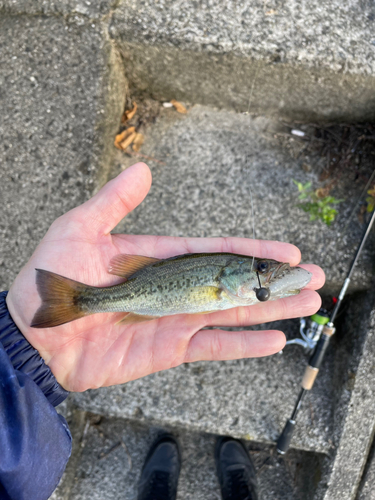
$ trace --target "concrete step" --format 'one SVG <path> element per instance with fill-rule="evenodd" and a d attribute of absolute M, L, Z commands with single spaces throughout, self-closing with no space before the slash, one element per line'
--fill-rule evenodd
<path fill-rule="evenodd" d="M 311 1 L 302 3 L 296 0 L 262 2 L 258 0 L 246 0 L 239 3 L 215 1 L 196 3 L 171 0 L 160 2 L 138 0 L 133 2 L 104 0 L 100 2 L 89 2 L 82 0 L 34 0 L 0 0 L 1 15 L 19 16 L 25 14 L 35 19 L 39 16 L 62 18 L 69 23 L 99 28 L 106 41 L 111 37 L 113 46 L 120 52 L 132 92 L 153 97 L 160 100 L 173 98 L 245 111 L 251 100 L 251 110 L 257 113 L 275 114 L 303 120 L 372 120 L 375 114 L 375 103 L 372 93 L 375 63 L 375 41 L 372 27 L 375 16 L 374 4 L 370 2 L 343 3 L 336 0 L 332 2 Z M 94 47 L 89 41 L 86 47 Z"/>
<path fill-rule="evenodd" d="M 360 484 L 358 490 L 358 495 L 356 496 L 356 500 L 371 500 L 374 496 L 373 486 L 375 479 L 375 442 L 373 442 L 369 455 L 365 470 Z"/>
<path fill-rule="evenodd" d="M 299 390 L 298 384 L 303 374 L 306 358 L 295 347 L 285 350 L 284 354 L 262 359 L 243 360 L 224 362 L 200 362 L 185 365 L 149 376 L 120 386 L 90 391 L 72 396 L 74 402 L 82 408 L 102 415 L 133 419 L 163 426 L 168 425 L 183 427 L 195 431 L 226 435 L 269 444 L 276 440 L 292 410 Z M 333 375 L 327 359 L 327 364 L 301 414 L 300 425 L 293 440 L 293 446 L 304 450 L 328 453 L 333 445 L 331 438 L 333 430 L 332 407 L 331 401 L 333 396 L 332 379 Z M 270 324 L 271 328 L 283 327 L 279 324 Z"/>
<path fill-rule="evenodd" d="M 25 9 L 37 6 L 37 2 L 9 2 L 9 11 L 0 5 L 0 39 L 2 63 L 0 73 L 0 105 L 2 110 L 0 121 L 1 151 L 0 196 L 3 217 L 0 226 L 0 281 L 2 289 L 8 289 L 20 269 L 28 259 L 50 225 L 57 217 L 86 200 L 98 186 L 105 182 L 114 151 L 113 138 L 117 131 L 125 100 L 126 84 L 119 56 L 103 36 L 101 24 L 94 22 L 83 22 L 81 17 L 54 15 L 23 15 Z"/>
<path fill-rule="evenodd" d="M 253 112 L 282 115 L 302 120 L 360 120 L 373 119 L 375 112 L 375 102 L 373 97 L 375 58 L 373 23 L 375 16 L 374 4 L 367 2 L 344 3 L 339 1 L 322 2 L 318 0 L 303 2 L 296 0 L 263 2 L 256 0 L 246 0 L 241 2 L 205 1 L 198 3 L 170 0 L 159 2 L 138 0 L 131 2 L 122 2 L 114 12 L 109 27 L 109 32 L 123 56 L 127 75 L 133 91 L 151 96 L 159 100 L 177 99 L 246 111 L 250 101 Z"/>
<path fill-rule="evenodd" d="M 137 486 L 145 458 L 153 442 L 161 433 L 169 432 L 178 440 L 181 450 L 182 464 L 178 487 L 177 500 L 217 500 L 221 498 L 214 457 L 214 450 L 217 436 L 203 433 L 191 433 L 181 428 L 148 426 L 138 422 L 80 412 L 71 407 L 73 415 L 67 415 L 72 430 L 79 428 L 80 437 L 76 436 L 77 445 L 74 451 L 71 464 L 75 463 L 75 467 L 69 466 L 59 486 L 50 500 L 108 500 L 115 499 L 134 500 L 137 496 Z M 314 474 L 321 474 L 324 458 L 296 451 L 288 455 L 287 459 L 273 455 L 271 447 L 247 442 L 246 444 L 256 468 L 260 500 L 296 500 L 313 498 L 314 485 Z"/>

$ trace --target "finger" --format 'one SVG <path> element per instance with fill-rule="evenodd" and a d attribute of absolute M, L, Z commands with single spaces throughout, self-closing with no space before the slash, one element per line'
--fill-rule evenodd
<path fill-rule="evenodd" d="M 311 280 L 305 288 L 305 289 L 316 290 L 320 289 L 324 284 L 325 282 L 325 274 L 323 270 L 319 266 L 312 264 L 301 264 L 299 267 L 303 268 L 313 274 Z"/>
<path fill-rule="evenodd" d="M 201 330 L 194 335 L 189 344 L 184 362 L 191 362 L 203 360 L 226 360 L 268 356 L 276 353 L 283 349 L 286 340 L 284 334 L 280 331 L 273 330 L 265 331 L 251 331 L 231 332 L 220 330 Z"/>
<path fill-rule="evenodd" d="M 299 263 L 301 256 L 299 249 L 295 246 L 288 243 L 273 241 L 231 237 L 225 238 L 188 238 L 161 236 L 145 236 L 123 235 L 114 235 L 114 240 L 121 253 L 137 253 L 140 255 L 153 256 L 159 258 L 165 258 L 186 253 L 202 253 L 223 252 L 234 253 L 264 258 L 271 258 L 281 262 L 287 262 L 294 266 Z"/>
<path fill-rule="evenodd" d="M 70 212 L 76 217 L 79 217 L 85 221 L 85 226 L 90 228 L 94 233 L 108 234 L 124 217 L 141 203 L 146 196 L 151 186 L 151 173 L 147 165 L 143 163 L 137 163 L 127 169 L 105 185 L 95 196 L 82 205 Z"/>
<path fill-rule="evenodd" d="M 263 302 L 252 306 L 235 308 L 205 315 L 205 324 L 208 326 L 249 326 L 268 322 L 312 315 L 321 307 L 321 299 L 318 293 L 310 290 L 303 290 L 299 295 L 273 301 Z"/>

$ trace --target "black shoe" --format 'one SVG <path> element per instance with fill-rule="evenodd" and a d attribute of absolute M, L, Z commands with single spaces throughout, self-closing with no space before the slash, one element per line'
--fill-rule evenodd
<path fill-rule="evenodd" d="M 163 436 L 156 441 L 148 453 L 141 475 L 138 487 L 138 500 L 175 500 L 177 492 L 177 487 L 181 463 L 179 449 L 177 443 L 173 437 L 169 436 Z"/>
<path fill-rule="evenodd" d="M 240 442 L 228 437 L 219 439 L 216 445 L 215 455 L 217 471 L 223 500 L 258 500 L 256 474 L 255 469 L 248 452 Z"/>

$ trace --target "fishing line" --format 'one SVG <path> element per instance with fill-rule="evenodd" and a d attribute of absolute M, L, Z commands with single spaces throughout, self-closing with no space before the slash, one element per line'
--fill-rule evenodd
<path fill-rule="evenodd" d="M 245 114 L 249 116 L 252 99 L 254 89 L 260 66 L 258 65 L 256 69 L 254 77 L 252 83 L 249 96 L 248 107 L 247 111 Z M 251 185 L 249 182 L 249 187 L 251 206 L 252 225 L 253 233 L 253 241 L 255 241 L 255 232 L 254 209 L 253 197 L 252 192 Z M 249 155 L 247 155 L 246 158 L 247 169 L 250 175 Z M 252 265 L 252 269 L 254 269 L 254 255 L 253 253 Z M 248 129 L 250 132 L 250 124 L 249 122 Z M 261 287 L 260 282 L 259 280 L 259 285 L 261 289 Z M 258 276 L 258 281 L 259 279 L 259 274 Z"/>
<path fill-rule="evenodd" d="M 347 221 L 347 223 L 344 229 L 344 233 L 343 234 L 345 235 L 347 231 L 349 223 L 358 207 L 363 196 L 368 189 L 375 176 L 375 169 L 374 169 L 367 183 L 356 202 L 352 211 Z"/>
<path fill-rule="evenodd" d="M 270 291 L 267 287 L 262 287 L 260 280 L 258 269 L 256 272 L 258 280 L 259 288 L 254 288 L 257 300 L 261 302 L 267 301 L 270 297 Z M 255 85 L 259 70 L 260 66 L 259 64 L 256 68 L 250 91 L 248 106 L 247 112 L 245 113 L 249 118 L 251 104 Z M 252 222 L 253 236 L 253 240 L 255 243 L 255 226 L 254 205 L 253 196 L 251 187 L 251 183 L 249 181 L 249 188 L 251 207 Z M 250 179 L 250 169 L 249 154 L 246 157 L 246 164 L 249 174 Z M 252 264 L 252 268 L 254 271 L 254 265 L 255 257 L 253 251 Z M 250 121 L 248 125 L 248 129 L 250 132 Z"/>
<path fill-rule="evenodd" d="M 252 221 L 253 237 L 253 241 L 255 241 L 255 228 L 254 213 L 253 198 L 252 193 L 251 186 L 249 186 L 250 190 L 251 209 L 252 215 Z M 253 270 L 254 268 L 254 253 L 253 251 L 252 268 Z M 258 278 L 259 280 L 259 276 L 258 274 Z M 259 283 L 260 285 L 260 282 Z"/>
<path fill-rule="evenodd" d="M 370 177 L 362 191 L 360 195 L 357 199 L 351 212 L 347 220 L 344 228 L 342 233 L 335 243 L 337 248 L 339 243 L 342 243 L 343 239 L 348 234 L 349 224 L 357 210 L 360 203 L 365 193 L 368 189 L 375 177 L 375 168 Z M 325 266 L 328 257 L 328 252 L 326 252 L 324 256 L 321 264 L 319 264 L 324 270 Z M 357 244 L 354 244 L 353 247 Z"/>
<path fill-rule="evenodd" d="M 256 69 L 254 77 L 252 83 L 250 91 L 248 106 L 247 114 L 249 114 L 251 104 L 253 93 L 254 88 L 256 79 L 257 79 L 258 74 L 260 65 L 258 65 Z"/>

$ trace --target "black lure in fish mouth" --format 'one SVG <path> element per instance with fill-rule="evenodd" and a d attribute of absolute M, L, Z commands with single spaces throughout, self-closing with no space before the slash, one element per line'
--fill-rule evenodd
<path fill-rule="evenodd" d="M 256 265 L 256 274 L 258 279 L 259 287 L 260 288 L 254 287 L 253 290 L 255 293 L 257 299 L 261 302 L 268 301 L 271 297 L 271 291 L 269 285 L 276 282 L 283 278 L 288 271 L 290 271 L 290 265 L 287 263 L 278 263 L 277 261 L 269 260 L 259 260 Z M 262 286 L 259 274 L 263 274 L 264 286 Z"/>

